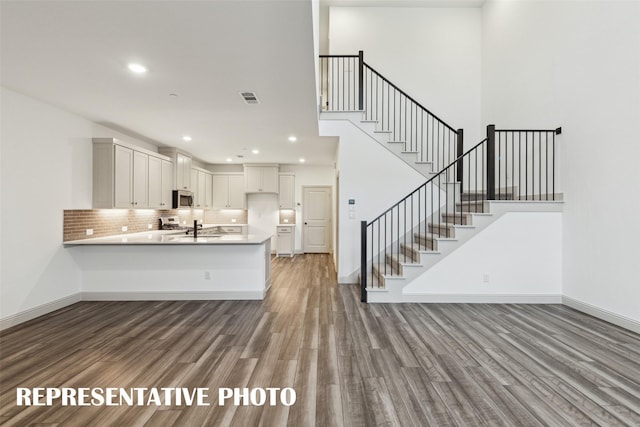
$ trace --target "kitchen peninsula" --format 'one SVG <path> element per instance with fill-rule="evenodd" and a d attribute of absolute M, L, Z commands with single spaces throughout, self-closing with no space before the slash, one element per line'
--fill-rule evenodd
<path fill-rule="evenodd" d="M 244 300 L 263 299 L 270 286 L 270 235 L 235 234 L 195 237 L 160 230 L 64 242 L 80 269 L 84 300 L 213 300 L 217 299 Z"/>

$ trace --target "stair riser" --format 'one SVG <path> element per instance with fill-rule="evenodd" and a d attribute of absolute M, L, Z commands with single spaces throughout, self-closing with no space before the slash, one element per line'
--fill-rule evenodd
<path fill-rule="evenodd" d="M 484 204 L 482 203 L 472 203 L 468 204 L 457 205 L 455 210 L 459 212 L 472 213 L 483 213 L 484 211 Z"/>
<path fill-rule="evenodd" d="M 443 225 L 433 224 L 429 224 L 429 234 L 433 233 L 435 235 L 433 236 L 448 237 L 455 237 L 455 229 L 451 227 Z"/>
<path fill-rule="evenodd" d="M 457 214 L 443 214 L 442 217 L 443 222 L 452 223 L 458 225 L 471 225 L 472 223 L 472 219 L 470 215 L 464 214 L 463 215 Z"/>
<path fill-rule="evenodd" d="M 402 267 L 400 263 L 416 263 L 419 261 L 419 257 L 416 253 L 412 253 L 412 251 L 408 251 L 402 250 L 400 254 L 395 251 L 393 257 L 391 254 L 387 254 L 387 262 L 391 265 L 398 271 L 402 271 L 401 267 Z"/>
<path fill-rule="evenodd" d="M 407 258 L 407 262 L 414 263 L 420 263 L 421 261 L 420 253 L 412 248 L 408 247 L 404 247 L 401 249 L 404 256 L 405 254 Z M 426 248 L 423 249 L 427 250 Z"/>
<path fill-rule="evenodd" d="M 427 248 L 425 249 L 427 250 L 437 250 L 437 241 L 432 239 L 429 237 L 425 237 L 418 235 L 414 237 L 414 241 L 419 244 Z"/>

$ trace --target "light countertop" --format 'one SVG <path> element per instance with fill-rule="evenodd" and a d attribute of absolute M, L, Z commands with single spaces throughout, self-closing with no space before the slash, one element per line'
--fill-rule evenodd
<path fill-rule="evenodd" d="M 135 233 L 71 241 L 64 242 L 64 246 L 89 245 L 224 245 L 261 244 L 272 237 L 266 234 L 224 234 L 217 236 L 204 236 L 196 238 L 192 236 L 185 236 L 184 231 L 177 233 L 173 230 L 157 230 L 147 232 Z"/>

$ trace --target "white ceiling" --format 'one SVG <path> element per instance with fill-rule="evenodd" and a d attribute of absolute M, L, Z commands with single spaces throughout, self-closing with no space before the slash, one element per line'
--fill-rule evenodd
<path fill-rule="evenodd" d="M 1 74 L 3 86 L 34 97 L 118 130 L 158 144 L 183 148 L 206 163 L 225 163 L 225 158 L 244 155 L 247 162 L 297 163 L 300 157 L 307 158 L 307 164 L 333 164 L 336 145 L 335 138 L 319 138 L 317 129 L 311 1 L 237 1 L 1 1 Z M 258 105 L 246 105 L 238 94 L 242 91 L 255 91 L 262 102 Z M 149 71 L 143 76 L 132 75 L 126 68 L 131 61 L 147 65 Z M 186 133 L 194 139 L 187 144 L 180 139 Z M 289 135 L 297 135 L 298 142 L 293 144 L 287 141 Z M 260 149 L 260 155 L 251 154 L 252 149 Z"/>

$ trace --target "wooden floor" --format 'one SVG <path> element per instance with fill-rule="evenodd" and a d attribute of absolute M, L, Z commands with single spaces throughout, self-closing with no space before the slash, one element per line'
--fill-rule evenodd
<path fill-rule="evenodd" d="M 374 426 L 378 425 L 417 426 L 489 426 L 640 425 L 640 336 L 559 305 L 487 305 L 411 304 L 367 305 L 359 303 L 357 286 L 337 286 L 332 261 L 328 255 L 308 255 L 273 260 L 273 285 L 265 301 L 82 302 L 1 333 L 0 423 L 7 425 L 31 425 L 98 426 L 102 425 L 207 426 Z M 294 387 L 299 398 L 294 406 L 236 407 L 231 405 L 204 407 L 15 407 L 15 387 L 63 387 L 210 387 Z"/>

